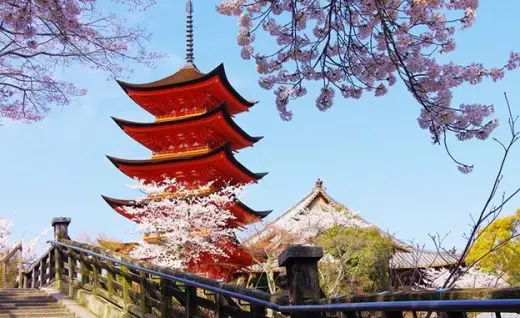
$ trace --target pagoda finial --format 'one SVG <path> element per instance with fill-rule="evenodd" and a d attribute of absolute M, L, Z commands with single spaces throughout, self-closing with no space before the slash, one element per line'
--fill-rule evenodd
<path fill-rule="evenodd" d="M 193 33 L 193 7 L 192 0 L 186 0 L 186 11 L 187 15 L 186 30 L 186 61 L 189 65 L 193 65 L 194 58 L 194 54 Z"/>

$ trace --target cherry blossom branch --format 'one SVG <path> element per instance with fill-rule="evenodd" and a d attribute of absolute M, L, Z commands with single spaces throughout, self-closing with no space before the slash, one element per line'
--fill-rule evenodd
<path fill-rule="evenodd" d="M 448 0 L 436 1 L 402 0 L 223 0 L 217 9 L 221 14 L 239 16 L 239 35 L 237 41 L 242 48 L 241 54 L 244 59 L 255 59 L 257 71 L 261 76 L 258 84 L 265 89 L 274 90 L 278 110 L 283 120 L 290 120 L 293 114 L 289 107 L 289 102 L 306 94 L 306 83 L 318 82 L 322 89 L 316 100 L 316 107 L 323 112 L 333 106 L 337 91 L 345 98 L 359 99 L 366 93 L 383 96 L 399 77 L 422 109 L 418 119 L 420 127 L 429 131 L 434 144 L 444 145 L 449 157 L 454 160 L 461 172 L 468 173 L 474 167 L 456 159 L 449 150 L 446 139 L 449 134 L 461 141 L 472 139 L 487 139 L 499 122 L 492 118 L 494 105 L 470 104 L 452 105 L 453 89 L 462 85 L 476 85 L 486 78 L 496 81 L 503 78 L 505 71 L 511 71 L 520 67 L 520 53 L 512 52 L 507 62 L 498 67 L 486 68 L 481 64 L 459 65 L 452 63 L 442 64 L 437 61 L 437 56 L 455 51 L 454 36 L 457 28 L 468 29 L 472 26 L 478 6 L 478 0 Z M 260 32 L 267 33 L 275 42 L 275 46 L 268 45 L 264 48 L 254 42 Z"/>
<path fill-rule="evenodd" d="M 123 71 L 128 70 L 122 63 L 135 62 L 151 66 L 153 61 L 159 54 L 147 52 L 145 46 L 151 36 L 141 28 L 128 26 L 125 22 L 113 16 L 102 14 L 98 9 L 102 5 L 94 1 L 78 0 L 66 1 L 62 0 L 41 2 L 29 0 L 20 1 L 0 3 L 0 14 L 2 21 L 0 28 L 0 118 L 30 122 L 40 120 L 48 113 L 52 106 L 69 104 L 74 97 L 86 94 L 86 90 L 77 88 L 71 83 L 58 79 L 56 70 L 58 66 L 66 68 L 74 64 L 80 64 L 91 70 L 97 69 L 106 72 L 113 77 L 121 75 Z M 154 0 L 119 0 L 120 3 L 143 9 L 153 4 Z"/>
<path fill-rule="evenodd" d="M 489 193 L 477 218 L 473 220 L 473 224 L 464 247 L 455 266 L 450 271 L 442 288 L 452 287 L 465 272 L 460 270 L 463 266 L 469 269 L 479 262 L 474 262 L 471 264 L 465 264 L 466 257 L 476 241 L 482 233 L 500 214 L 504 206 L 514 197 L 520 193 L 520 186 L 508 194 L 503 193 L 500 202 L 496 205 L 492 205 L 504 176 L 503 171 L 508 160 L 511 152 L 514 146 L 520 139 L 520 133 L 516 127 L 518 116 L 514 116 L 506 93 L 504 93 L 509 117 L 508 122 L 510 133 L 510 137 L 507 144 L 495 139 L 503 151 L 502 157 L 496 174 Z M 487 255 L 500 247 L 504 244 L 499 244 L 498 246 L 493 246 Z M 512 235 L 511 239 L 515 238 Z"/>

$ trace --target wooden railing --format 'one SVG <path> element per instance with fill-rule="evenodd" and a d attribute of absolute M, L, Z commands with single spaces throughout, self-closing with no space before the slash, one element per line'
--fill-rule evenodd
<path fill-rule="evenodd" d="M 23 271 L 21 278 L 18 282 L 18 287 L 23 288 L 40 288 L 48 285 L 55 280 L 56 275 L 55 266 L 56 266 L 55 257 L 56 249 L 52 247 L 28 268 Z"/>
<path fill-rule="evenodd" d="M 288 297 L 276 296 L 260 291 L 248 289 L 175 270 L 137 261 L 93 246 L 68 240 L 52 241 L 53 247 L 31 271 L 25 274 L 27 287 L 39 287 L 41 282 L 47 282 L 46 278 L 55 273 L 54 282 L 59 289 L 73 297 L 78 289 L 86 290 L 96 297 L 100 297 L 118 307 L 124 312 L 139 317 L 149 316 L 158 317 L 168 317 L 181 314 L 186 317 L 207 316 L 210 311 L 222 317 L 266 317 L 266 304 L 289 305 Z M 52 268 L 45 262 L 54 258 L 55 264 Z M 43 279 L 37 279 L 43 274 Z M 40 268 L 44 268 L 43 273 Z"/>
<path fill-rule="evenodd" d="M 56 240 L 50 242 L 52 246 L 35 264 L 24 273 L 22 281 L 25 288 L 37 288 L 52 283 L 64 293 L 74 297 L 80 290 L 89 292 L 92 296 L 112 304 L 128 317 L 275 317 L 289 316 L 293 318 L 330 317 L 356 318 L 367 317 L 381 317 L 396 318 L 429 316 L 434 312 L 439 316 L 450 318 L 466 318 L 469 312 L 491 312 L 501 318 L 501 312 L 520 313 L 520 288 L 496 290 L 486 290 L 487 295 L 502 299 L 458 299 L 463 292 L 457 291 L 438 291 L 420 294 L 390 293 L 331 299 L 319 299 L 320 292 L 316 264 L 322 254 L 320 248 L 304 246 L 290 246 L 279 258 L 279 264 L 286 267 L 289 296 L 280 296 L 245 288 L 142 262 L 89 245 L 69 240 L 67 233 L 55 228 Z M 67 228 L 62 223 L 62 230 Z"/>

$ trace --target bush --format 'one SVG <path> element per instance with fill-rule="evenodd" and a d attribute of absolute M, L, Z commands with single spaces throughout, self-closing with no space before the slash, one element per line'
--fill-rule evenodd
<path fill-rule="evenodd" d="M 333 297 L 366 292 L 378 292 L 390 289 L 389 261 L 394 252 L 393 242 L 388 238 L 383 236 L 376 228 L 364 228 L 342 227 L 337 226 L 329 229 L 321 234 L 316 238 L 315 243 L 324 248 L 326 255 L 319 263 L 321 285 L 327 297 Z"/>

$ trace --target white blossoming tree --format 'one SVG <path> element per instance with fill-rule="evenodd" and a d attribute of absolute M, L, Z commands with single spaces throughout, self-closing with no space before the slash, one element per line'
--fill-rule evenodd
<path fill-rule="evenodd" d="M 0 282 L 0 288 L 10 287 L 15 282 L 19 268 L 31 266 L 37 257 L 39 248 L 48 234 L 53 229 L 50 227 L 46 228 L 41 234 L 30 240 L 23 239 L 18 242 L 9 242 L 13 222 L 5 218 L 0 218 L 0 261 L 5 262 L 7 267 L 0 266 L 1 277 Z M 7 268 L 6 274 L 2 271 Z M 9 253 L 14 253 L 8 256 Z"/>
<path fill-rule="evenodd" d="M 475 268 L 466 269 L 462 267 L 462 274 L 454 283 L 451 287 L 456 288 L 502 288 L 509 287 L 509 285 L 501 276 L 483 272 Z M 425 270 L 423 278 L 424 285 L 418 287 L 429 289 L 435 289 L 444 288 L 444 284 L 450 275 L 450 270 L 445 268 L 440 269 L 430 268 Z"/>
<path fill-rule="evenodd" d="M 201 256 L 212 257 L 227 257 L 224 243 L 235 240 L 235 234 L 232 224 L 235 217 L 228 209 L 242 192 L 242 187 L 228 185 L 219 190 L 210 192 L 211 184 L 201 185 L 194 189 L 188 189 L 174 179 L 166 179 L 159 183 L 155 182 L 149 183 L 142 180 L 137 180 L 137 184 L 133 187 L 146 195 L 138 200 L 134 206 L 125 208 L 125 212 L 133 216 L 138 224 L 138 229 L 147 239 L 141 243 L 131 252 L 131 256 L 163 266 L 182 268 L 191 262 L 196 262 Z"/>
<path fill-rule="evenodd" d="M 4 218 L 0 218 L 0 252 L 4 250 L 7 246 L 7 241 L 10 234 L 11 222 L 8 220 Z"/>

